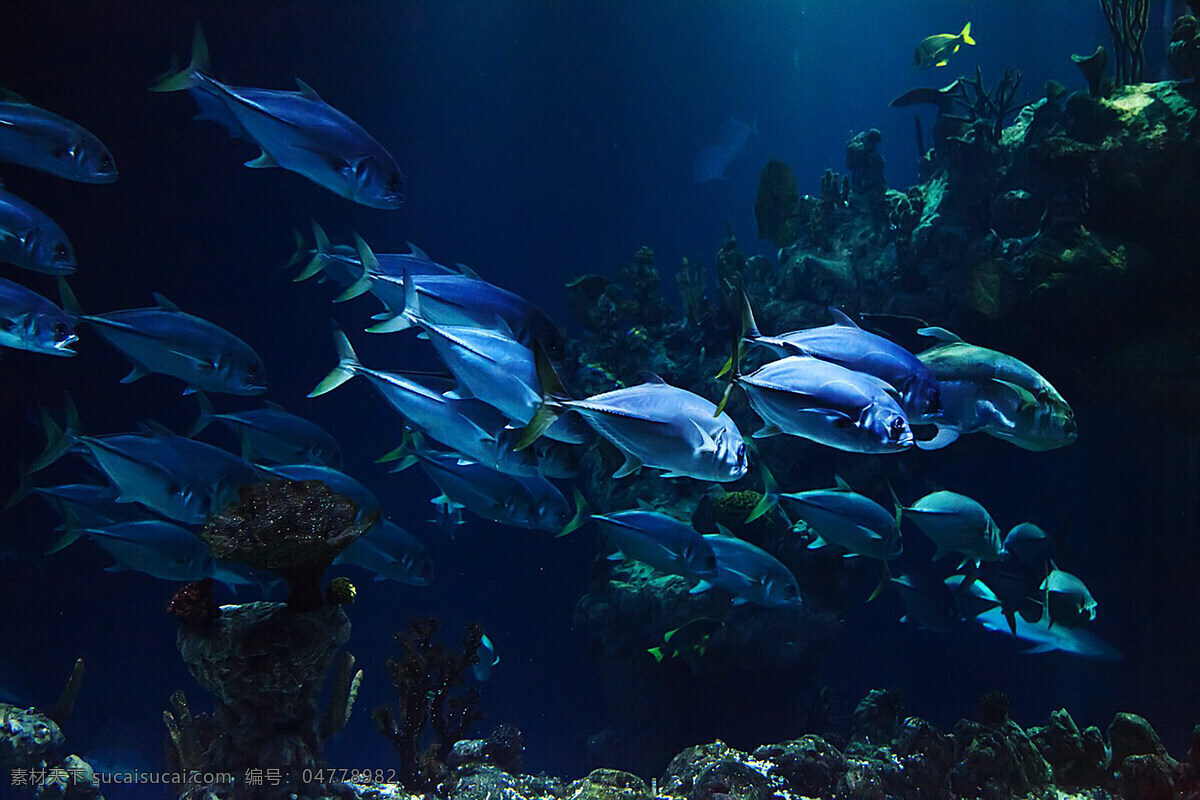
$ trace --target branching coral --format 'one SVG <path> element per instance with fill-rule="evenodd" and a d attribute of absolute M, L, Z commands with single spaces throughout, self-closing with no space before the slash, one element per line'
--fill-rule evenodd
<path fill-rule="evenodd" d="M 1145 67 L 1145 59 L 1143 41 L 1148 27 L 1149 13 L 1149 0 L 1099 0 L 1114 40 L 1116 79 L 1117 85 L 1125 85 L 1142 82 Z"/>
<path fill-rule="evenodd" d="M 955 117 L 970 125 L 979 122 L 987 122 L 986 129 L 993 143 L 999 141 L 1005 120 L 1016 108 L 1015 97 L 1023 76 L 1019 69 L 1005 69 L 1004 74 L 993 91 L 989 92 L 984 88 L 981 68 L 977 66 L 975 78 L 962 78 L 957 83 L 957 89 L 954 98 L 954 104 L 967 113 L 965 117 Z"/>
<path fill-rule="evenodd" d="M 473 688 L 457 692 L 464 684 L 464 673 L 477 662 L 483 631 L 478 624 L 469 625 L 464 633 L 461 652 L 456 652 L 433 640 L 439 626 L 435 618 L 411 620 L 409 632 L 396 633 L 395 638 L 404 651 L 402 657 L 388 659 L 385 666 L 398 695 L 396 707 L 380 706 L 372 714 L 383 734 L 395 747 L 400 758 L 401 783 L 410 791 L 436 791 L 447 775 L 446 767 L 441 759 L 483 714 L 478 708 L 478 692 Z M 436 740 L 422 747 L 429 737 L 430 731 Z"/>

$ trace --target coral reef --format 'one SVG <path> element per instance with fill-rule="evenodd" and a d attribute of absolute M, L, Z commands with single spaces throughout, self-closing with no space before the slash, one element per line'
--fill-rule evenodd
<path fill-rule="evenodd" d="M 317 699 L 338 651 L 350 637 L 350 623 L 341 606 L 331 604 L 317 611 L 297 613 L 280 603 L 258 602 L 222 607 L 220 616 L 204 627 L 181 625 L 178 647 L 194 679 L 216 698 L 212 714 L 193 715 L 181 692 L 172 697 L 172 710 L 164 713 L 179 770 L 245 775 L 248 770 L 279 769 L 280 783 L 256 788 L 236 783 L 230 796 L 228 784 L 190 786 L 181 796 L 193 800 L 221 797 L 288 798 L 324 798 L 334 789 L 319 782 L 303 782 L 304 773 L 322 766 L 323 739 L 338 731 L 348 718 L 362 673 L 348 676 L 353 670 L 353 660 L 343 660 L 331 697 L 331 706 L 322 717 L 317 711 Z"/>
<path fill-rule="evenodd" d="M 16 797 L 25 796 L 47 800 L 104 800 L 91 766 L 79 756 L 65 752 L 66 739 L 56 719 L 33 708 L 23 708 L 0 702 L 0 778 L 4 792 L 11 791 Z M 74 675 L 82 673 L 76 670 L 71 682 L 78 685 Z M 64 708 L 61 699 L 55 710 Z M 66 694 L 72 691 L 69 684 Z"/>
<path fill-rule="evenodd" d="M 1008 701 L 1001 693 L 990 693 L 981 704 L 981 720 L 961 720 L 948 732 L 940 731 L 925 719 L 905 715 L 898 693 L 873 690 L 856 708 L 850 740 L 839 746 L 834 735 L 807 734 L 746 751 L 720 741 L 688 747 L 670 759 L 661 776 L 648 782 L 637 775 L 609 768 L 596 769 L 585 778 L 565 784 L 558 779 L 515 774 L 501 759 L 471 758 L 451 763 L 446 796 L 452 800 L 484 800 L 488 795 L 523 800 L 649 800 L 653 797 L 685 800 L 767 800 L 783 796 L 827 800 L 1004 800 L 1078 797 L 1093 800 L 1179 800 L 1195 797 L 1200 756 L 1200 727 L 1185 762 L 1177 762 L 1165 752 L 1152 728 L 1136 715 L 1118 714 L 1109 727 L 1108 742 L 1096 726 L 1080 731 L 1066 710 L 1055 711 L 1047 725 L 1023 728 L 1008 717 Z M 384 785 L 353 784 L 360 798 L 375 800 L 400 796 Z M 470 741 L 462 749 L 483 752 L 482 744 Z"/>
<path fill-rule="evenodd" d="M 289 585 L 288 607 L 295 611 L 310 611 L 321 607 L 324 603 L 319 584 L 320 577 L 340 552 L 379 520 L 373 517 L 359 518 L 359 509 L 353 501 L 334 492 L 321 481 L 271 481 L 239 487 L 239 498 L 209 519 L 198 534 L 216 558 L 235 561 L 254 568 L 268 569 L 284 577 Z"/>
<path fill-rule="evenodd" d="M 211 776 L 222 773 L 246 777 L 250 771 L 271 770 L 279 780 L 255 786 L 243 779 L 230 783 L 191 782 L 180 796 L 186 800 L 350 797 L 349 788 L 310 777 L 323 765 L 323 741 L 342 729 L 349 718 L 362 677 L 349 653 L 341 657 L 327 709 L 319 714 L 316 702 L 339 651 L 350 637 L 350 622 L 343 607 L 354 599 L 354 588 L 343 578 L 331 582 L 327 597 L 319 588 L 322 574 L 339 552 L 377 521 L 360 515 L 356 504 L 319 482 L 272 480 L 239 488 L 239 498 L 209 519 L 199 534 L 216 557 L 274 571 L 289 581 L 288 603 L 258 602 L 216 607 L 210 579 L 187 584 L 174 595 L 166 610 L 181 622 L 176 644 L 193 678 L 215 698 L 212 713 L 193 714 L 182 691 L 174 694 L 164 719 L 173 747 L 172 766 L 188 775 Z"/>
<path fill-rule="evenodd" d="M 478 661 L 483 631 L 479 625 L 468 625 L 461 643 L 462 651 L 454 651 L 433 640 L 439 627 L 436 618 L 412 619 L 409 632 L 398 632 L 395 636 L 403 651 L 401 658 L 388 658 L 385 667 L 398 696 L 396 706 L 379 706 L 372 714 L 382 733 L 394 746 L 400 761 L 400 783 L 411 791 L 434 792 L 445 797 L 452 774 L 443 758 L 454 761 L 454 746 L 483 715 L 478 706 L 478 692 L 473 688 L 462 691 L 465 672 Z M 493 745 L 464 746 L 456 758 L 463 758 L 468 750 L 493 754 L 513 750 L 511 733 L 503 731 Z M 515 748 L 520 751 L 519 734 Z"/>

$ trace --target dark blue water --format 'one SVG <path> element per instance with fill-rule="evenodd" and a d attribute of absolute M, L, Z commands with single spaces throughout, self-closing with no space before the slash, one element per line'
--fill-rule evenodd
<path fill-rule="evenodd" d="M 449 542 L 427 524 L 433 487 L 415 471 L 390 477 L 372 460 L 399 440 L 400 424 L 365 386 L 355 384 L 312 402 L 303 398 L 332 365 L 331 316 L 355 330 L 371 302 L 332 307 L 327 287 L 293 283 L 281 267 L 292 253 L 292 232 L 315 218 L 340 239 L 357 230 L 381 252 L 415 242 L 438 260 L 462 262 L 546 308 L 571 327 L 562 284 L 578 273 L 614 274 L 641 245 L 652 246 L 666 275 L 685 257 L 709 262 L 730 227 L 748 252 L 774 256 L 773 246 L 755 239 L 753 204 L 760 168 L 773 157 L 790 164 L 804 192 L 816 192 L 825 167 L 842 168 L 847 137 L 870 127 L 881 129 L 890 186 L 902 188 L 916 179 L 912 113 L 887 108 L 888 100 L 915 85 L 941 85 L 979 64 L 989 85 L 1010 65 L 1024 70 L 1020 99 L 1032 102 L 1051 78 L 1078 89 L 1083 83 L 1068 57 L 1107 41 L 1107 29 L 1094 1 L 1056 2 L 702 3 L 136 3 L 8 3 L 0 30 L 0 84 L 82 123 L 110 145 L 122 173 L 114 186 L 74 185 L 14 167 L 0 172 L 8 188 L 51 214 L 71 235 L 81 265 L 71 284 L 86 309 L 102 311 L 148 304 L 152 290 L 237 333 L 264 356 L 275 400 L 336 433 L 348 456 L 346 467 L 382 496 L 391 516 L 430 543 L 439 577 L 428 590 L 361 581 L 350 647 L 368 673 L 355 717 L 330 750 L 331 761 L 345 767 L 387 767 L 392 757 L 366 713 L 389 696 L 381 661 L 393 651 L 389 636 L 415 615 L 436 614 L 453 635 L 469 620 L 483 621 L 504 660 L 483 691 L 488 723 L 511 722 L 526 732 L 528 768 L 573 776 L 589 768 L 584 740 L 608 721 L 588 643 L 570 622 L 597 546 L 592 532 L 562 539 L 474 522 Z M 1143 712 L 1177 751 L 1198 710 L 1196 686 L 1185 681 L 1196 666 L 1196 440 L 1140 409 L 1077 406 L 1081 440 L 1066 451 L 1032 455 L 992 441 L 940 454 L 930 463 L 990 508 L 1004 528 L 1025 519 L 1069 527 L 1073 571 L 1085 576 L 1102 605 L 1098 631 L 1128 654 L 1122 663 L 1098 664 L 1060 655 L 1020 657 L 1011 642 L 980 632 L 944 637 L 900 627 L 894 597 L 855 610 L 820 673 L 847 706 L 872 687 L 900 686 L 911 710 L 944 725 L 974 712 L 980 694 L 997 686 L 1011 692 L 1016 720 L 1033 725 L 1065 705 L 1082 724 L 1105 724 L 1118 709 Z M 162 612 L 175 587 L 130 573 L 106 574 L 107 557 L 84 544 L 55 557 L 3 561 L 5 655 L 34 703 L 50 706 L 77 655 L 89 665 L 84 693 L 67 733 L 83 749 L 120 729 L 134 761 L 162 763 L 161 712 L 176 687 L 205 703 L 174 651 L 175 622 Z M 298 75 L 375 135 L 397 158 L 406 174 L 409 205 L 395 213 L 355 206 L 288 172 L 242 168 L 256 152 L 210 123 L 193 122 L 190 98 L 145 91 L 176 51 L 183 55 L 195 20 L 204 23 L 216 76 L 236 84 L 287 89 Z M 58 407 L 69 389 L 92 433 L 128 430 L 145 417 L 183 429 L 197 412 L 175 381 L 153 376 L 130 386 L 118 384 L 126 365 L 94 337 L 85 337 L 71 361 L 6 351 L 0 363 L 0 487 L 15 486 L 19 468 L 40 450 L 36 406 Z M 785 675 L 753 690 L 754 676 L 733 676 L 738 708 L 701 698 L 703 723 L 680 745 L 721 736 L 743 746 L 799 733 L 769 710 L 790 694 Z M 758 127 L 721 181 L 694 185 L 691 160 L 731 116 Z M 958 31 L 970 19 L 978 46 L 961 51 L 951 69 L 922 74 L 912 65 L 912 48 L 925 34 Z M 27 555 L 52 541 L 53 518 L 32 500 L 0 517 L 7 542 Z M 354 337 L 366 364 L 401 368 L 433 365 L 415 339 Z M 1161 30 L 1148 35 L 1149 77 L 1161 74 Z M 2 274 L 52 294 L 48 279 L 6 268 Z M 754 697 L 762 709 L 761 737 L 756 735 Z M 225 397 L 221 408 L 253 406 Z"/>

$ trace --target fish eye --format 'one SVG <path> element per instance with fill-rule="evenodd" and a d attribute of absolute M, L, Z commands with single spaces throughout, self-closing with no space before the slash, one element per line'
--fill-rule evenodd
<path fill-rule="evenodd" d="M 70 337 L 72 333 L 71 327 L 67 322 L 59 321 L 53 325 L 52 330 L 55 340 L 62 341 Z"/>
<path fill-rule="evenodd" d="M 60 259 L 68 257 L 69 253 L 69 249 L 64 242 L 58 242 L 54 245 L 53 252 L 55 259 Z"/>
<path fill-rule="evenodd" d="M 889 427 L 890 436 L 894 440 L 898 440 L 902 436 L 906 429 L 907 425 L 904 419 L 900 417 L 896 417 L 892 421 Z"/>

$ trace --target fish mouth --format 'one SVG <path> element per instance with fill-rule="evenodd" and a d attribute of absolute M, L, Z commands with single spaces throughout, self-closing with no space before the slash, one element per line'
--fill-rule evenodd
<path fill-rule="evenodd" d="M 251 384 L 244 386 L 244 393 L 248 395 L 254 395 L 261 394 L 267 391 L 268 387 L 264 382 L 259 384 Z"/>

